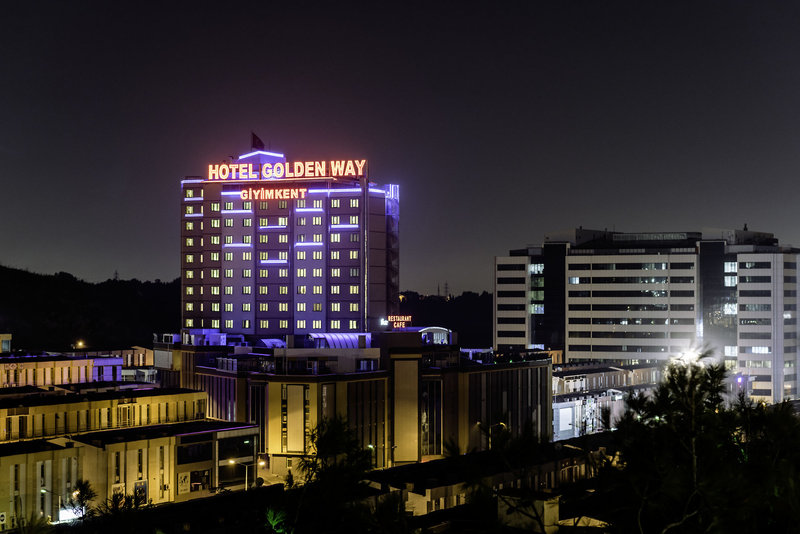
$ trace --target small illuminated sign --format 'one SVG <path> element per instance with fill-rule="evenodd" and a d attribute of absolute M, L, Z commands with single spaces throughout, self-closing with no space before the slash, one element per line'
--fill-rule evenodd
<path fill-rule="evenodd" d="M 389 315 L 387 318 L 387 323 L 391 324 L 392 328 L 404 328 L 411 325 L 412 319 L 412 315 Z"/>
<path fill-rule="evenodd" d="M 233 181 L 279 179 L 307 179 L 337 177 L 360 177 L 365 175 L 366 159 L 358 160 L 304 161 L 284 162 L 256 164 L 248 163 L 209 164 L 207 181 Z"/>
<path fill-rule="evenodd" d="M 261 188 L 247 188 L 241 190 L 240 194 L 241 200 L 281 200 L 302 199 L 306 198 L 307 188 Z"/>

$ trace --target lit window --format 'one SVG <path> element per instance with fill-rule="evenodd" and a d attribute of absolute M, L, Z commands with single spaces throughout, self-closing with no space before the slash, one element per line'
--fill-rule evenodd
<path fill-rule="evenodd" d="M 225 252 L 224 255 L 224 260 L 227 261 L 233 261 L 233 253 L 231 252 Z"/>
<path fill-rule="evenodd" d="M 340 286 L 336 285 L 332 285 L 331 287 L 330 285 L 331 293 L 332 294 L 339 294 L 340 292 Z"/>
<path fill-rule="evenodd" d="M 331 311 L 334 312 L 339 312 L 341 309 L 341 303 L 337 302 L 331 302 L 330 307 L 331 305 Z"/>
<path fill-rule="evenodd" d="M 299 217 L 297 220 L 297 225 L 300 226 L 305 226 L 306 224 L 306 218 L 304 217 Z"/>
<path fill-rule="evenodd" d="M 229 319 L 225 320 L 225 328 L 228 329 L 232 329 L 233 327 L 233 321 L 232 319 Z"/>
<path fill-rule="evenodd" d="M 185 224 L 185 229 L 189 231 L 194 229 L 194 222 L 192 221 L 186 221 Z"/>
<path fill-rule="evenodd" d="M 268 243 L 268 235 L 264 234 L 260 234 L 262 235 L 259 235 L 259 243 L 263 244 Z"/>
<path fill-rule="evenodd" d="M 349 253 L 349 259 L 352 260 L 357 260 L 358 258 L 358 250 L 350 250 Z"/>
<path fill-rule="evenodd" d="M 192 295 L 194 294 L 194 290 L 193 286 L 186 286 L 185 291 L 186 295 Z"/>
<path fill-rule="evenodd" d="M 358 320 L 350 320 L 349 323 L 349 328 L 350 330 L 354 330 L 358 328 L 357 321 Z"/>
<path fill-rule="evenodd" d="M 331 219 L 331 224 L 336 225 L 340 224 L 340 217 L 338 216 L 332 216 Z"/>
<path fill-rule="evenodd" d="M 192 263 L 194 260 L 194 256 L 191 254 L 187 254 L 185 257 L 186 264 L 187 263 Z"/>
<path fill-rule="evenodd" d="M 288 234 L 280 234 L 279 237 L 279 243 L 288 243 Z"/>
<path fill-rule="evenodd" d="M 306 327 L 306 321 L 304 320 L 297 320 L 297 328 L 300 329 L 305 329 Z"/>
<path fill-rule="evenodd" d="M 246 319 L 242 321 L 242 328 L 249 329 L 250 327 L 250 320 L 248 319 Z"/>
<path fill-rule="evenodd" d="M 280 302 L 282 303 L 279 303 L 278 310 L 280 312 L 287 312 L 288 310 L 288 303 L 284 302 Z"/>
<path fill-rule="evenodd" d="M 259 311 L 262 312 L 267 312 L 269 307 L 268 304 L 269 303 L 263 302 L 261 303 L 259 303 Z"/>
<path fill-rule="evenodd" d="M 322 208 L 322 199 L 315 199 L 313 202 L 313 207 L 316 208 Z"/>
<path fill-rule="evenodd" d="M 297 259 L 300 260 L 305 260 L 306 258 L 306 251 L 298 250 L 296 253 Z"/>
<path fill-rule="evenodd" d="M 360 237 L 358 233 L 351 233 L 350 236 L 350 242 L 358 242 L 360 241 Z"/>
<path fill-rule="evenodd" d="M 242 274 L 243 278 L 248 278 L 252 277 L 252 270 L 250 269 L 243 269 Z"/>
<path fill-rule="evenodd" d="M 315 226 L 320 226 L 322 223 L 322 217 L 320 216 L 314 216 L 312 219 L 312 224 Z"/>
<path fill-rule="evenodd" d="M 313 288 L 313 294 L 322 294 L 322 286 L 320 285 L 314 285 Z"/>
<path fill-rule="evenodd" d="M 306 303 L 302 302 L 298 302 L 296 306 L 298 312 L 305 312 L 306 310 Z"/>
<path fill-rule="evenodd" d="M 233 242 L 233 236 L 231 235 L 226 235 L 225 238 L 225 244 L 232 244 Z"/>
<path fill-rule="evenodd" d="M 340 329 L 340 320 L 332 320 L 330 321 L 331 329 L 334 329 L 332 330 Z"/>
<path fill-rule="evenodd" d="M 232 278 L 233 276 L 233 269 L 225 269 L 224 274 L 225 278 Z"/>
<path fill-rule="evenodd" d="M 281 226 L 287 226 L 288 224 L 288 217 L 279 217 L 278 220 L 278 225 Z"/>
<path fill-rule="evenodd" d="M 242 303 L 242 311 L 245 312 L 250 312 L 251 310 L 251 304 L 249 303 Z"/>
<path fill-rule="evenodd" d="M 188 214 L 193 214 L 194 212 L 194 206 L 190 205 L 186 205 L 185 208 L 185 213 Z"/>
<path fill-rule="evenodd" d="M 260 201 L 259 204 L 259 209 L 262 210 L 267 210 L 268 208 L 268 202 L 266 201 Z"/>
<path fill-rule="evenodd" d="M 322 234 L 313 234 L 313 242 L 321 242 L 323 241 L 322 236 L 323 238 Z"/>
<path fill-rule="evenodd" d="M 340 242 L 341 235 L 338 233 L 333 233 L 330 235 L 331 241 L 332 243 L 336 243 Z"/>
<path fill-rule="evenodd" d="M 351 295 L 360 293 L 359 292 L 359 286 L 357 285 L 351 285 L 350 288 L 350 293 Z"/>
<path fill-rule="evenodd" d="M 301 286 L 297 286 L 297 293 L 300 294 L 306 294 L 307 288 L 307 286 L 303 285 L 299 285 Z"/>
<path fill-rule="evenodd" d="M 212 318 L 211 323 L 212 328 L 214 328 L 218 329 L 220 326 L 220 320 L 218 319 L 213 319 Z"/>
<path fill-rule="evenodd" d="M 192 328 L 194 325 L 194 320 L 192 319 L 186 319 L 185 323 L 187 328 Z"/>
<path fill-rule="evenodd" d="M 357 208 L 359 204 L 359 199 L 355 198 L 351 198 L 350 201 L 350 207 L 353 208 Z"/>
<path fill-rule="evenodd" d="M 728 275 L 724 276 L 724 286 L 727 287 L 736 287 L 737 283 L 737 276 L 735 275 Z"/>
<path fill-rule="evenodd" d="M 296 207 L 299 208 L 305 208 L 306 206 L 306 200 L 304 199 L 298 199 L 296 202 Z"/>
<path fill-rule="evenodd" d="M 332 250 L 334 251 L 331 251 L 331 260 L 339 260 L 340 258 L 340 251 L 336 250 Z"/>
<path fill-rule="evenodd" d="M 313 259 L 316 260 L 322 260 L 323 254 L 323 252 L 318 250 L 313 252 Z"/>
<path fill-rule="evenodd" d="M 357 303 L 350 303 L 349 306 L 349 311 L 352 312 L 358 312 L 359 310 L 359 304 Z"/>
<path fill-rule="evenodd" d="M 296 238 L 298 242 L 302 243 L 306 241 L 306 234 L 304 234 L 300 233 L 302 234 L 297 234 Z"/>
<path fill-rule="evenodd" d="M 232 210 L 234 209 L 233 202 L 226 202 L 225 205 L 225 210 Z"/>
<path fill-rule="evenodd" d="M 210 224 L 211 222 L 211 228 L 220 228 L 220 219 L 216 218 L 212 219 L 211 218 Z"/>
<path fill-rule="evenodd" d="M 331 199 L 331 206 L 332 208 L 336 208 L 340 207 L 340 199 L 336 198 L 338 199 Z"/>
<path fill-rule="evenodd" d="M 259 254 L 259 259 L 263 261 L 268 259 L 268 253 L 265 251 L 261 251 Z"/>
<path fill-rule="evenodd" d="M 322 277 L 322 268 L 314 268 L 312 273 L 313 277 L 317 277 L 316 278 Z"/>
<path fill-rule="evenodd" d="M 359 268 L 350 268 L 350 276 L 353 277 L 358 277 L 359 275 Z"/>
<path fill-rule="evenodd" d="M 332 268 L 331 271 L 331 277 L 339 277 L 340 275 L 340 269 L 338 268 Z"/>
<path fill-rule="evenodd" d="M 187 247 L 191 247 L 194 246 L 194 239 L 192 238 L 186 238 L 185 240 L 185 244 Z"/>
<path fill-rule="evenodd" d="M 194 271 L 192 270 L 187 270 L 185 273 L 187 279 L 192 279 L 194 276 Z"/>
<path fill-rule="evenodd" d="M 245 294 L 252 294 L 252 286 L 248 286 L 243 286 L 242 289 L 242 293 Z"/>
<path fill-rule="evenodd" d="M 259 226 L 268 226 L 268 220 L 266 217 L 263 217 L 259 218 Z"/>
<path fill-rule="evenodd" d="M 252 202 L 250 201 L 244 201 L 243 204 L 243 209 L 246 210 L 251 210 L 252 208 Z"/>
<path fill-rule="evenodd" d="M 214 312 L 219 312 L 220 310 L 220 303 L 216 302 L 212 302 L 214 303 L 211 303 L 211 311 Z"/>
<path fill-rule="evenodd" d="M 214 295 L 219 295 L 220 293 L 220 286 L 211 286 L 211 294 Z"/>
<path fill-rule="evenodd" d="M 356 215 L 351 215 L 349 218 L 350 225 L 351 224 L 358 224 L 358 216 Z"/>
<path fill-rule="evenodd" d="M 288 251 L 279 251 L 279 253 L 278 258 L 281 260 L 287 260 L 288 258 Z"/>
<path fill-rule="evenodd" d="M 313 311 L 316 312 L 321 312 L 322 310 L 322 303 L 318 302 L 317 303 L 313 303 Z"/>
<path fill-rule="evenodd" d="M 220 274 L 220 270 L 218 269 L 212 269 L 211 268 L 210 273 L 211 278 L 219 278 Z"/>
<path fill-rule="evenodd" d="M 225 312 L 232 312 L 233 310 L 233 303 L 225 303 L 224 308 Z"/>
<path fill-rule="evenodd" d="M 243 219 L 243 226 L 246 227 L 251 227 L 252 225 L 252 219 L 250 218 L 247 218 Z"/>
<path fill-rule="evenodd" d="M 250 261 L 252 258 L 252 253 L 250 252 L 243 252 L 242 255 L 242 260 L 246 261 Z"/>
<path fill-rule="evenodd" d="M 233 219 L 231 218 L 225 218 L 225 227 L 233 227 Z"/>
<path fill-rule="evenodd" d="M 282 329 L 287 329 L 288 327 L 288 320 L 280 320 L 279 323 L 279 328 Z M 283 201 L 284 203 L 286 202 L 284 201 Z"/>
<path fill-rule="evenodd" d="M 219 212 L 220 210 L 220 203 L 218 202 L 211 202 L 210 206 L 210 210 L 213 212 Z"/>
<path fill-rule="evenodd" d="M 279 294 L 284 295 L 288 294 L 288 286 L 284 285 L 280 286 L 279 287 Z"/>
<path fill-rule="evenodd" d="M 268 276 L 268 269 L 260 269 L 259 272 L 259 277 L 263 278 L 267 278 Z"/>
<path fill-rule="evenodd" d="M 259 322 L 259 324 L 260 328 L 264 329 L 269 328 L 269 321 L 265 319 L 261 319 Z"/>
<path fill-rule="evenodd" d="M 187 189 L 185 192 L 185 198 L 190 198 L 194 197 L 194 191 L 191 189 Z"/>
<path fill-rule="evenodd" d="M 265 295 L 268 294 L 268 286 L 264 285 L 260 285 L 258 286 L 259 290 L 259 294 L 261 295 Z"/>
<path fill-rule="evenodd" d="M 306 268 L 298 268 L 297 271 L 297 277 L 306 277 Z"/>
<path fill-rule="evenodd" d="M 249 244 L 252 242 L 252 236 L 250 235 L 244 235 L 242 238 L 242 243 Z"/>
<path fill-rule="evenodd" d="M 281 277 L 288 277 L 288 269 L 284 268 L 280 268 L 279 271 L 278 276 Z"/>
<path fill-rule="evenodd" d="M 279 201 L 279 209 L 286 209 L 288 204 L 287 205 L 287 201 L 283 200 Z"/>
<path fill-rule="evenodd" d="M 192 302 L 188 302 L 186 303 L 185 304 L 185 310 L 188 311 L 193 311 L 193 304 Z"/>
<path fill-rule="evenodd" d="M 225 291 L 224 291 L 226 295 L 232 295 L 233 293 L 233 286 L 225 286 Z"/>
<path fill-rule="evenodd" d="M 322 328 L 322 321 L 320 320 L 313 320 L 312 323 L 312 329 L 318 330 Z"/>
<path fill-rule="evenodd" d="M 219 245 L 220 243 L 220 236 L 218 235 L 212 235 L 210 239 L 212 245 Z"/>
<path fill-rule="evenodd" d="M 213 261 L 219 261 L 220 257 L 219 252 L 211 252 L 210 255 L 210 260 Z"/>

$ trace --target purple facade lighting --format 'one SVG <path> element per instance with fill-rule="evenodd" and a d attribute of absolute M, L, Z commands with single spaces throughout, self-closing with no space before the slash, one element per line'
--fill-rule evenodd
<path fill-rule="evenodd" d="M 189 214 L 185 214 L 184 216 L 188 218 L 189 217 L 201 217 L 204 215 L 201 213 L 193 213 Z"/>
<path fill-rule="evenodd" d="M 299 242 L 294 244 L 295 247 L 309 247 L 324 246 L 324 243 L 320 242 Z"/>
<path fill-rule="evenodd" d="M 336 229 L 334 230 L 343 229 L 358 229 L 360 225 L 356 224 L 335 224 L 330 226 L 331 229 Z"/>
<path fill-rule="evenodd" d="M 251 210 L 239 209 L 235 209 L 233 210 L 221 210 L 222 215 L 223 214 L 251 214 L 254 212 Z"/>
<path fill-rule="evenodd" d="M 248 248 L 252 247 L 252 243 L 226 243 L 228 244 L 223 244 L 223 248 L 236 247 L 243 247 Z"/>
<path fill-rule="evenodd" d="M 276 260 L 260 260 L 261 265 L 262 264 L 287 264 L 289 260 L 283 259 L 285 260 L 278 259 Z"/>
<path fill-rule="evenodd" d="M 239 191 L 225 191 L 220 193 L 223 196 L 234 196 L 239 197 L 241 196 L 241 192 Z"/>
<path fill-rule="evenodd" d="M 202 201 L 205 199 L 202 197 L 191 197 L 187 198 L 182 199 L 186 202 L 195 202 Z"/>
<path fill-rule="evenodd" d="M 255 151 L 250 153 L 244 154 L 239 156 L 238 159 L 243 159 L 257 155 L 263 155 L 281 158 L 283 158 L 286 156 L 283 154 L 273 152 L 263 151 Z"/>
<path fill-rule="evenodd" d="M 285 225 L 271 225 L 267 226 L 259 226 L 259 230 L 268 230 L 281 229 L 285 229 L 288 227 Z"/>
<path fill-rule="evenodd" d="M 313 212 L 320 213 L 324 211 L 324 209 L 322 208 L 296 208 L 295 211 L 299 213 L 308 213 Z"/>
<path fill-rule="evenodd" d="M 181 184 L 201 183 L 205 180 L 202 179 L 183 179 L 185 180 L 181 180 Z"/>

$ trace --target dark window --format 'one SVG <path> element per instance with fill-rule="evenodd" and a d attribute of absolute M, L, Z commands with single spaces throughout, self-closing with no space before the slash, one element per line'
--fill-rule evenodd
<path fill-rule="evenodd" d="M 771 262 L 739 262 L 739 269 L 758 269 L 771 268 Z"/>
<path fill-rule="evenodd" d="M 742 297 L 771 297 L 771 290 L 740 290 L 739 295 Z"/>
<path fill-rule="evenodd" d="M 525 311 L 525 304 L 497 304 L 497 311 Z"/>
<path fill-rule="evenodd" d="M 762 326 L 771 325 L 771 318 L 740 318 L 739 323 L 741 325 L 751 325 Z"/>
<path fill-rule="evenodd" d="M 196 443 L 177 446 L 177 464 L 183 464 L 211 460 L 213 456 L 212 451 L 212 442 L 206 442 L 204 443 Z"/>
<path fill-rule="evenodd" d="M 694 277 L 681 277 L 673 276 L 671 277 L 670 278 L 670 282 L 673 283 L 686 283 L 690 284 L 694 283 Z"/>
<path fill-rule="evenodd" d="M 771 276 L 739 276 L 739 283 L 771 283 Z"/>
<path fill-rule="evenodd" d="M 525 291 L 497 291 L 497 298 L 509 298 L 520 297 L 524 298 L 526 296 Z"/>
<path fill-rule="evenodd" d="M 497 336 L 500 337 L 525 337 L 526 334 L 525 331 L 497 331 Z"/>
<path fill-rule="evenodd" d="M 497 264 L 497 271 L 525 271 L 525 265 L 523 264 Z"/>
<path fill-rule="evenodd" d="M 691 269 L 694 267 L 694 263 L 690 262 L 672 262 L 674 263 L 670 263 L 670 268 L 673 269 Z"/>
<path fill-rule="evenodd" d="M 525 284 L 525 277 L 501 277 L 497 279 L 497 284 Z"/>
<path fill-rule="evenodd" d="M 671 291 L 670 292 L 670 296 L 673 297 L 694 297 L 694 291 L 692 290 L 673 290 Z"/>
<path fill-rule="evenodd" d="M 525 324 L 525 318 L 523 317 L 497 317 L 497 324 Z"/>
<path fill-rule="evenodd" d="M 568 270 L 590 270 L 591 266 L 591 264 L 587 263 L 573 263 L 568 265 Z"/>

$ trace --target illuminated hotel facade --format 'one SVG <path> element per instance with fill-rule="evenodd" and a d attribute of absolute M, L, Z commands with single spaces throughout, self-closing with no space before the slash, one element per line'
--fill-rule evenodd
<path fill-rule="evenodd" d="M 182 179 L 181 224 L 182 330 L 201 329 L 244 335 L 249 341 L 275 339 L 289 342 L 293 336 L 302 337 L 315 332 L 356 333 L 377 329 L 381 319 L 396 311 L 398 299 L 398 240 L 399 196 L 396 184 L 380 187 L 369 181 L 367 160 L 307 161 L 287 161 L 283 154 L 259 150 L 240 156 L 236 162 L 209 165 L 207 176 Z"/>

